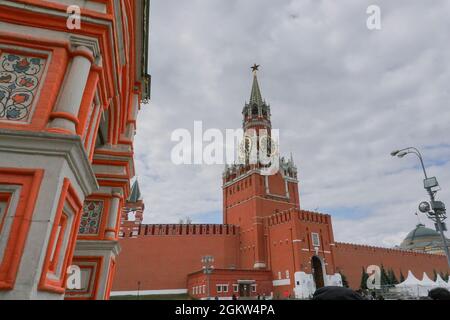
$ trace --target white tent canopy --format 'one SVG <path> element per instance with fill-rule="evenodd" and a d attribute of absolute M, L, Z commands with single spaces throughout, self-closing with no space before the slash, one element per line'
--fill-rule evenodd
<path fill-rule="evenodd" d="M 449 282 L 448 284 L 445 280 L 442 279 L 442 278 L 438 273 L 437 278 L 435 282 L 438 287 L 446 288 L 450 288 Z"/>
<path fill-rule="evenodd" d="M 411 271 L 408 271 L 407 279 L 399 284 L 398 283 L 395 287 L 405 294 L 410 295 L 408 296 L 419 297 L 421 294 L 421 281 L 417 279 Z"/>
<path fill-rule="evenodd" d="M 434 281 L 430 279 L 426 273 L 424 271 L 422 281 L 421 280 L 421 285 L 427 287 L 437 287 L 437 285 Z"/>
<path fill-rule="evenodd" d="M 420 296 L 427 296 L 429 291 L 437 287 L 437 284 L 432 280 L 428 277 L 428 276 L 424 271 L 423 276 L 421 283 L 420 292 Z"/>
<path fill-rule="evenodd" d="M 408 273 L 407 277 L 404 281 L 399 284 L 396 285 L 397 288 L 403 288 L 412 286 L 416 286 L 421 285 L 421 281 L 416 278 L 411 271 L 408 271 Z"/>
<path fill-rule="evenodd" d="M 418 280 L 411 271 L 408 271 L 408 275 L 406 279 L 401 283 L 395 286 L 399 290 L 411 296 L 419 297 L 423 296 L 427 296 L 429 291 L 437 287 L 450 288 L 450 285 L 446 282 L 438 274 L 436 281 L 431 280 L 425 272 L 423 273 L 422 280 Z"/>

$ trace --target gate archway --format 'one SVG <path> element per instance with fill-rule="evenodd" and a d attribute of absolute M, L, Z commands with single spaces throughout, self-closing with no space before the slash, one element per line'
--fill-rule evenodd
<path fill-rule="evenodd" d="M 322 262 L 320 258 L 316 256 L 312 256 L 311 262 L 313 277 L 315 283 L 316 289 L 318 289 L 325 286 L 324 280 L 323 267 Z"/>

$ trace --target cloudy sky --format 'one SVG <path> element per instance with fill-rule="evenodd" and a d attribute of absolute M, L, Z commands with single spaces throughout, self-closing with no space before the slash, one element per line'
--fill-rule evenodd
<path fill-rule="evenodd" d="M 173 165 L 169 156 L 176 143 L 171 141 L 171 133 L 179 127 L 193 131 L 194 121 L 201 120 L 204 128 L 239 128 L 242 122 L 241 111 L 245 101 L 249 99 L 252 77 L 250 67 L 255 62 L 261 65 L 259 80 L 263 97 L 271 104 L 273 128 L 280 128 L 281 152 L 288 155 L 292 151 L 299 170 L 301 208 L 332 214 L 336 241 L 388 246 L 397 245 L 417 223 L 416 209 L 419 202 L 427 199 L 417 158 L 411 155 L 401 159 L 393 158 L 388 154 L 394 149 L 413 146 L 422 149 L 429 175 L 436 175 L 442 188 L 437 197 L 450 205 L 450 18 L 450 1 L 396 0 L 375 1 L 355 0 L 153 0 L 151 10 L 151 47 L 152 101 L 141 110 L 136 139 L 136 163 L 138 176 L 146 205 L 145 223 L 175 223 L 188 216 L 196 223 L 220 223 L 222 219 L 221 165 Z M 371 3 L 381 7 L 381 30 L 368 30 L 366 9 Z M 431 226 L 424 216 L 421 221 Z"/>

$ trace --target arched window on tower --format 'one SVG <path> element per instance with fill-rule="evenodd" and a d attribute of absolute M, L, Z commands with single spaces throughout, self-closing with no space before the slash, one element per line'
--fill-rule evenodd
<path fill-rule="evenodd" d="M 257 116 L 258 114 L 258 108 L 256 104 L 254 106 L 253 104 L 252 110 L 252 114 L 253 116 Z"/>

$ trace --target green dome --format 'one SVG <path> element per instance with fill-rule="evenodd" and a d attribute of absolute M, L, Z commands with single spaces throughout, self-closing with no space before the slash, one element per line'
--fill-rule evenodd
<path fill-rule="evenodd" d="M 442 251 L 442 242 L 440 234 L 436 231 L 432 229 L 426 227 L 422 224 L 418 224 L 415 229 L 408 233 L 408 234 L 399 247 L 403 249 L 424 252 L 438 252 Z"/>
<path fill-rule="evenodd" d="M 422 224 L 418 224 L 415 229 L 408 233 L 408 234 L 405 239 L 405 241 L 408 240 L 412 241 L 418 239 L 418 238 L 431 237 L 431 238 L 435 237 L 440 240 L 440 234 L 436 231 L 432 229 L 428 228 L 427 228 Z"/>

